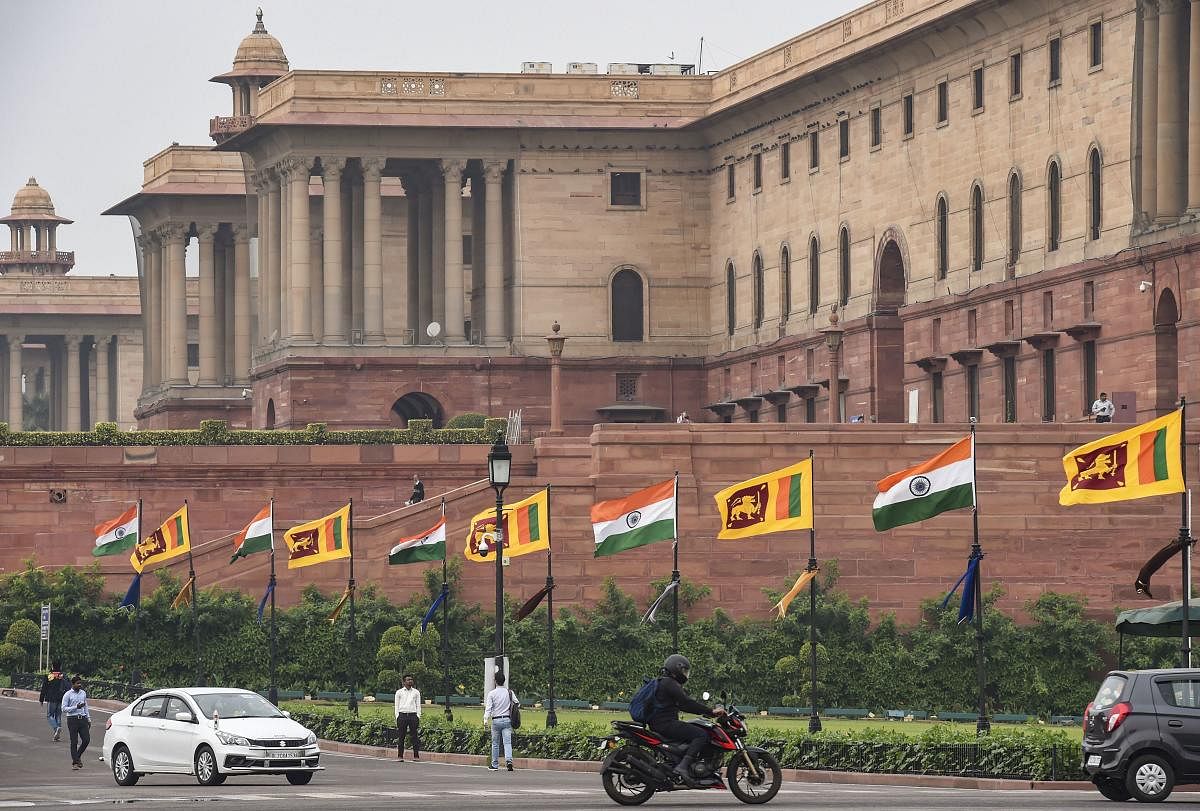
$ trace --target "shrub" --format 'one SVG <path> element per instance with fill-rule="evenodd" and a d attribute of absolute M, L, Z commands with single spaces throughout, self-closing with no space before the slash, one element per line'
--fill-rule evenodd
<path fill-rule="evenodd" d="M 14 621 L 10 626 L 6 634 L 4 641 L 18 646 L 29 652 L 40 644 L 40 629 L 37 623 L 27 618 L 22 618 Z"/>
<path fill-rule="evenodd" d="M 478 429 L 482 429 L 487 419 L 486 415 L 475 412 L 465 412 L 452 418 L 445 424 L 445 428 L 450 429 L 462 429 L 467 428 Z"/>
<path fill-rule="evenodd" d="M 376 657 L 376 662 L 382 669 L 400 672 L 407 666 L 408 652 L 404 647 L 397 645 L 385 645 L 380 647 Z"/>
<path fill-rule="evenodd" d="M 24 667 L 26 658 L 26 652 L 19 646 L 10 642 L 0 643 L 0 672 L 8 674 L 14 673 Z"/>
<path fill-rule="evenodd" d="M 395 670 L 391 669 L 381 669 L 376 676 L 376 688 L 375 692 L 393 692 L 401 686 L 401 674 Z"/>

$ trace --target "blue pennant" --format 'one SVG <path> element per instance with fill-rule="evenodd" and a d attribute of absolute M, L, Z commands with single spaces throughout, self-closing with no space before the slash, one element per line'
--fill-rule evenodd
<path fill-rule="evenodd" d="M 119 608 L 125 608 L 130 607 L 135 608 L 139 606 L 140 602 L 140 584 L 142 575 L 138 572 L 133 579 L 124 598 L 120 604 Z"/>
<path fill-rule="evenodd" d="M 268 600 L 274 589 L 274 584 L 269 584 L 258 606 L 257 617 L 259 624 L 261 624 L 263 620 L 263 614 Z"/>
<path fill-rule="evenodd" d="M 427 626 L 435 614 L 439 606 L 445 601 L 449 594 L 449 590 L 444 588 L 432 604 L 424 616 L 421 625 L 422 635 L 426 632 Z"/>

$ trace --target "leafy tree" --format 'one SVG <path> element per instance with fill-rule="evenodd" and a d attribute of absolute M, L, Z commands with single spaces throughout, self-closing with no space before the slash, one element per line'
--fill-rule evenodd
<path fill-rule="evenodd" d="M 40 644 L 40 629 L 37 623 L 27 618 L 21 618 L 14 621 L 10 626 L 5 636 L 5 642 L 17 645 L 22 648 L 28 653 Z"/>

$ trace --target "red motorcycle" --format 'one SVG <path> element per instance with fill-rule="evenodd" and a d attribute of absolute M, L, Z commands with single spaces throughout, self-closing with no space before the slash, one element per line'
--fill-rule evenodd
<path fill-rule="evenodd" d="M 613 721 L 614 734 L 600 742 L 600 749 L 609 751 L 603 762 L 601 777 L 604 788 L 609 797 L 620 805 L 636 805 L 646 802 L 658 791 L 701 790 L 728 790 L 739 800 L 748 804 L 762 804 L 771 800 L 779 791 L 782 781 L 781 768 L 776 758 L 766 750 L 745 745 L 747 730 L 744 717 L 722 693 L 722 705 L 727 712 L 713 721 L 695 718 L 689 722 L 706 730 L 709 739 L 690 767 L 691 786 L 673 771 L 687 750 L 687 743 L 665 741 L 645 724 L 629 721 Z M 723 766 L 728 787 L 719 775 Z M 711 697 L 706 691 L 702 697 L 707 700 Z"/>

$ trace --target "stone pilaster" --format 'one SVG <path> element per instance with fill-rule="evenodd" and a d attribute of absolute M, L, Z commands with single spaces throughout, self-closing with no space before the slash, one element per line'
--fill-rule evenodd
<path fill-rule="evenodd" d="M 320 224 L 310 227 L 310 276 L 311 282 L 309 299 L 311 312 L 311 330 L 314 343 L 319 344 L 324 343 L 324 301 L 323 278 L 323 244 L 324 232 Z"/>
<path fill-rule="evenodd" d="M 432 320 L 438 322 L 442 327 L 442 335 L 444 339 L 446 318 L 445 301 L 446 282 L 445 265 L 445 186 L 441 172 L 433 172 L 430 180 L 431 196 L 431 238 L 430 242 L 431 256 Z"/>
<path fill-rule="evenodd" d="M 197 226 L 199 251 L 199 385 L 215 386 L 218 381 L 218 351 L 215 309 L 217 305 L 215 290 L 215 274 L 214 241 L 218 226 L 212 224 L 200 224 Z"/>
<path fill-rule="evenodd" d="M 485 333 L 485 343 L 503 342 L 507 334 L 504 322 L 503 267 L 503 230 L 502 207 L 503 172 L 507 162 L 488 162 L 484 163 L 485 193 L 485 221 L 484 225 L 485 245 Z"/>
<path fill-rule="evenodd" d="M 268 177 L 267 205 L 268 239 L 267 281 L 265 295 L 266 326 L 261 332 L 263 344 L 278 341 L 281 321 L 280 303 L 281 297 L 281 178 L 278 172 L 271 172 Z"/>
<path fill-rule="evenodd" d="M 1140 143 L 1141 149 L 1140 197 L 1144 227 L 1153 222 L 1157 213 L 1157 157 L 1158 125 L 1158 62 L 1159 28 L 1158 10 L 1155 0 L 1143 0 L 1142 70 L 1140 94 L 1141 102 Z"/>
<path fill-rule="evenodd" d="M 309 184 L 312 160 L 306 157 L 294 159 L 288 166 L 289 202 L 289 250 L 288 259 L 289 279 L 289 335 L 292 340 L 301 343 L 311 343 L 313 339 L 312 324 L 310 258 L 311 250 L 311 238 Z"/>
<path fill-rule="evenodd" d="M 380 344 L 384 342 L 383 322 L 382 257 L 382 226 L 381 175 L 385 162 L 385 158 L 373 157 L 362 159 L 363 175 L 363 291 L 364 341 L 369 344 Z"/>
<path fill-rule="evenodd" d="M 1186 206 L 1187 166 L 1186 144 L 1187 138 L 1186 52 L 1188 39 L 1185 13 L 1187 8 L 1187 0 L 1159 0 L 1158 118 L 1157 159 L 1157 210 L 1156 221 L 1161 224 L 1169 224 L 1177 221 Z"/>
<path fill-rule="evenodd" d="M 8 352 L 8 421 L 10 430 L 17 431 L 22 430 L 23 424 L 23 400 L 21 388 L 22 368 L 22 347 L 24 336 L 20 335 L 7 334 Z"/>
<path fill-rule="evenodd" d="M 323 297 L 323 332 L 322 342 L 326 344 L 345 344 L 349 338 L 345 318 L 346 289 L 343 266 L 342 224 L 342 173 L 346 162 L 345 158 L 322 158 L 323 205 L 322 285 Z"/>
<path fill-rule="evenodd" d="M 170 307 L 167 312 L 166 319 L 170 337 L 168 354 L 170 374 L 168 382 L 172 385 L 189 385 L 187 357 L 187 310 L 185 273 L 186 231 L 183 226 L 170 226 L 163 230 L 168 256 L 168 275 L 170 279 Z"/>
<path fill-rule="evenodd" d="M 103 335 L 97 336 L 93 351 L 95 356 L 96 380 L 95 396 L 96 408 L 92 416 L 93 423 L 113 421 L 113 416 L 109 407 L 110 393 L 109 351 L 111 336 Z"/>
<path fill-rule="evenodd" d="M 446 343 L 464 343 L 464 302 L 462 232 L 462 175 L 466 162 L 459 160 L 443 160 L 441 164 L 444 185 L 445 211 L 444 255 L 445 259 L 445 320 L 444 331 Z"/>
<path fill-rule="evenodd" d="M 420 279 L 419 300 L 418 304 L 419 316 L 415 343 L 422 344 L 428 340 L 425 331 L 429 323 L 435 319 L 434 310 L 433 231 L 434 195 L 427 175 L 423 175 L 418 181 L 420 188 L 417 204 L 418 210 L 418 272 Z"/>
<path fill-rule="evenodd" d="M 231 374 L 235 384 L 243 384 L 248 381 L 251 355 L 250 260 L 249 231 L 247 227 L 240 225 L 233 225 L 234 248 L 233 279 L 234 316 L 233 320 L 234 344 Z"/>
<path fill-rule="evenodd" d="M 170 320 L 172 312 L 172 279 L 170 271 L 170 254 L 166 240 L 167 230 L 164 226 L 157 229 L 159 250 L 160 286 L 160 296 L 158 310 L 159 329 L 157 336 L 157 349 L 156 354 L 159 364 L 158 380 L 160 387 L 165 386 L 171 379 L 171 366 L 170 355 L 171 335 Z"/>
<path fill-rule="evenodd" d="M 66 401 L 66 431 L 81 431 L 81 392 L 80 388 L 81 376 L 80 356 L 81 336 L 73 335 L 68 335 L 63 337 L 66 351 L 65 385 L 64 390 Z"/>
<path fill-rule="evenodd" d="M 160 290 L 162 282 L 161 267 L 161 246 L 156 236 L 144 233 L 139 240 L 143 254 L 144 283 L 143 342 L 144 346 L 143 365 L 144 389 L 148 390 L 157 386 L 160 380 L 161 364 L 159 353 L 161 345 L 161 320 L 160 311 L 162 295 Z"/>
<path fill-rule="evenodd" d="M 270 184 L 269 177 L 266 172 L 260 170 L 254 173 L 253 180 L 257 195 L 257 264 L 258 272 L 255 314 L 258 329 L 252 337 L 252 345 L 257 346 L 265 343 L 267 318 L 266 309 L 266 297 L 269 261 L 268 247 L 270 230 L 268 213 L 269 209 L 268 195 Z M 247 275 L 249 270 L 247 265 Z"/>
<path fill-rule="evenodd" d="M 407 175 L 402 178 L 405 194 L 406 220 L 406 328 L 413 332 L 413 344 L 419 343 L 421 326 L 420 321 L 420 297 L 421 293 L 419 255 L 419 222 L 418 183 L 413 176 Z"/>
<path fill-rule="evenodd" d="M 1191 0 L 1190 11 L 1188 133 L 1188 211 L 1194 215 L 1200 215 L 1200 0 Z"/>

